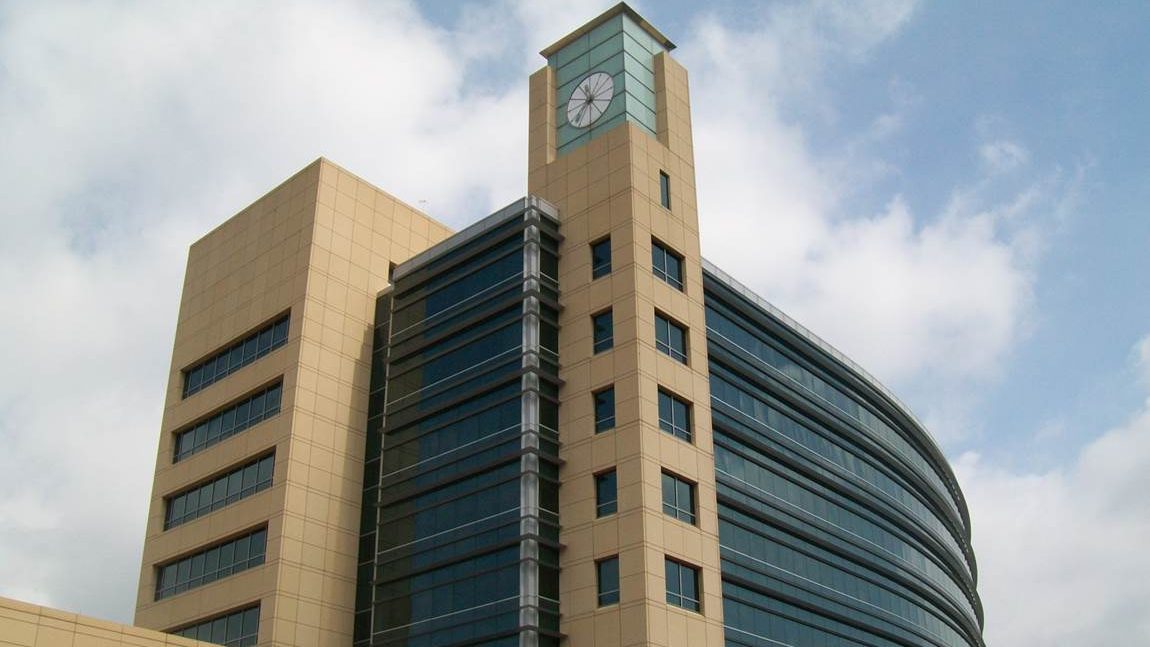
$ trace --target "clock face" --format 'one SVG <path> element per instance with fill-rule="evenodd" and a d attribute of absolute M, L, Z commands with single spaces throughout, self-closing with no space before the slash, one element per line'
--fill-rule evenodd
<path fill-rule="evenodd" d="M 606 110 L 613 96 L 614 84 L 612 77 L 605 72 L 594 72 L 579 82 L 572 93 L 567 106 L 567 119 L 570 124 L 578 128 L 587 127 L 597 120 Z"/>

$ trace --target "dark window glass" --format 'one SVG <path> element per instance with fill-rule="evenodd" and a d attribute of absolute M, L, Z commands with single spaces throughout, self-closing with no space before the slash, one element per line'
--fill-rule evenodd
<path fill-rule="evenodd" d="M 177 462 L 232 436 L 280 412 L 282 393 L 282 386 L 278 383 L 254 393 L 240 402 L 231 405 L 192 427 L 176 432 L 173 462 Z"/>
<path fill-rule="evenodd" d="M 184 370 L 183 397 L 187 397 L 235 372 L 286 343 L 290 319 L 288 314 L 241 339 L 197 364 Z"/>
<path fill-rule="evenodd" d="M 668 604 L 694 611 L 700 611 L 700 603 L 698 570 L 694 567 L 669 559 L 665 559 L 665 571 L 667 587 L 666 600 Z"/>
<path fill-rule="evenodd" d="M 679 290 L 683 290 L 683 264 L 682 257 L 671 251 L 660 243 L 652 241 L 652 266 L 654 275 Z"/>
<path fill-rule="evenodd" d="M 598 353 L 611 349 L 613 346 L 613 326 L 612 311 L 608 310 L 593 316 L 593 352 Z"/>
<path fill-rule="evenodd" d="M 663 509 L 665 514 L 691 524 L 695 523 L 695 485 L 665 472 L 662 475 L 662 487 Z"/>
<path fill-rule="evenodd" d="M 659 401 L 659 422 L 662 430 L 686 441 L 691 442 L 692 436 L 690 414 L 690 405 L 684 401 L 660 389 L 658 397 Z"/>
<path fill-rule="evenodd" d="M 609 237 L 591 244 L 591 252 L 592 280 L 610 273 L 612 269 L 611 248 L 611 242 Z"/>
<path fill-rule="evenodd" d="M 664 208 L 671 209 L 670 177 L 667 173 L 660 171 L 660 194 L 661 204 Z"/>
<path fill-rule="evenodd" d="M 224 506 L 235 502 L 259 492 L 271 486 L 274 466 L 274 455 L 268 455 L 241 466 L 207 482 L 166 498 L 165 530 L 205 515 Z"/>
<path fill-rule="evenodd" d="M 177 636 L 219 644 L 228 647 L 249 647 L 257 644 L 260 606 L 256 606 L 226 614 L 218 617 L 205 620 L 183 628 L 167 631 Z"/>
<path fill-rule="evenodd" d="M 594 403 L 595 429 L 596 433 L 605 431 L 614 428 L 616 423 L 615 414 L 615 395 L 614 388 L 610 387 L 593 393 Z"/>
<path fill-rule="evenodd" d="M 618 603 L 620 599 L 619 588 L 619 569 L 618 556 L 596 561 L 598 594 L 598 606 L 604 606 Z"/>
<path fill-rule="evenodd" d="M 263 564 L 266 544 L 266 530 L 261 529 L 252 533 L 189 555 L 173 563 L 159 566 L 155 599 L 159 600 L 218 580 L 229 575 Z M 174 567 L 175 573 L 173 578 L 169 573 Z"/>
<path fill-rule="evenodd" d="M 601 517 L 613 514 L 617 511 L 617 487 L 616 472 L 613 470 L 599 474 L 595 476 L 596 505 L 596 516 Z"/>
<path fill-rule="evenodd" d="M 687 338 L 686 329 L 656 312 L 655 319 L 656 340 L 655 345 L 658 350 L 683 363 L 687 363 Z"/>

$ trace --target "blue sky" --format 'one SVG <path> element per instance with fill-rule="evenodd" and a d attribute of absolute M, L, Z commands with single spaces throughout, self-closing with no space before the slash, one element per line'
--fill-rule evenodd
<path fill-rule="evenodd" d="M 653 2 L 633 4 L 679 46 L 673 55 L 690 70 L 703 254 L 864 365 L 897 392 L 931 428 L 956 466 L 972 507 L 990 644 L 1051 646 L 1150 643 L 1150 498 L 1150 216 L 1148 5 L 1142 2 Z M 0 524 L 0 594 L 130 622 L 164 387 L 187 245 L 321 154 L 454 226 L 463 226 L 524 193 L 526 164 L 526 76 L 544 63 L 536 53 L 610 3 L 507 0 L 463 3 L 350 0 L 0 3 L 0 307 Z"/>

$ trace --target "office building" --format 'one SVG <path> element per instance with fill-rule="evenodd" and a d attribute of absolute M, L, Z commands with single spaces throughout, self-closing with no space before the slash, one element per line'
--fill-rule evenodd
<path fill-rule="evenodd" d="M 867 373 L 701 256 L 687 73 L 670 55 L 671 41 L 622 3 L 541 52 L 547 64 L 530 78 L 528 196 L 457 233 L 326 160 L 317 161 L 191 246 L 182 297 L 138 594 L 136 625 L 231 645 L 336 646 L 883 646 L 982 647 L 982 618 L 965 501 L 944 456 L 907 408 Z"/>

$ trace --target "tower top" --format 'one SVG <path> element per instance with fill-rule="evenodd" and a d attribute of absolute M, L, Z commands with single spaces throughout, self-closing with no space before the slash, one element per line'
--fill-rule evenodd
<path fill-rule="evenodd" d="M 648 34 L 667 51 L 673 50 L 675 46 L 671 41 L 625 2 L 620 2 L 550 46 L 541 51 L 541 55 L 549 59 L 562 49 L 620 15 L 626 16 Z"/>

